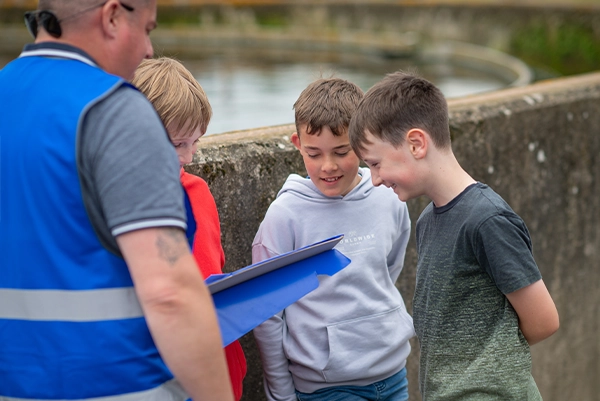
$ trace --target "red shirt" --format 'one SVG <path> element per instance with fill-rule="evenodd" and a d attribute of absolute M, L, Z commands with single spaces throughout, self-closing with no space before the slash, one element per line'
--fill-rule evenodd
<path fill-rule="evenodd" d="M 203 276 L 205 279 L 212 274 L 221 274 L 225 261 L 224 252 L 221 243 L 220 223 L 216 204 L 207 184 L 203 179 L 188 173 L 181 169 L 180 178 L 182 184 L 189 197 L 196 224 L 196 234 L 194 238 L 192 252 Z M 235 399 L 240 400 L 243 388 L 243 380 L 247 371 L 246 359 L 239 341 L 235 341 L 224 348 Z"/>

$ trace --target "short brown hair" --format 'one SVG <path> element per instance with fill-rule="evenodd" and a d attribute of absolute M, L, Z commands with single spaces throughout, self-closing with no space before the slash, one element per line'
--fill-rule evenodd
<path fill-rule="evenodd" d="M 322 78 L 313 82 L 301 92 L 300 96 L 294 104 L 296 129 L 299 135 L 301 125 L 306 124 L 306 133 L 310 135 L 314 134 L 319 135 L 321 128 L 327 126 L 336 137 L 346 133 L 351 118 L 364 94 L 361 88 L 348 81 L 338 78 Z"/>
<path fill-rule="evenodd" d="M 212 109 L 205 92 L 191 73 L 177 60 L 166 57 L 143 60 L 136 71 L 132 82 L 150 101 L 158 113 L 165 127 L 173 127 L 178 131 L 188 129 L 184 136 L 190 136 L 196 128 L 200 128 L 201 134 L 205 133 L 212 114 Z"/>
<path fill-rule="evenodd" d="M 396 147 L 402 145 L 406 133 L 413 128 L 418 128 L 428 132 L 435 146 L 441 149 L 448 149 L 451 145 L 448 117 L 448 109 L 446 99 L 440 90 L 430 82 L 414 75 L 399 71 L 386 75 L 383 79 L 368 90 L 358 107 L 349 126 L 349 133 L 350 143 L 355 153 L 360 156 L 366 142 L 366 130 L 376 138 L 389 143 Z"/>

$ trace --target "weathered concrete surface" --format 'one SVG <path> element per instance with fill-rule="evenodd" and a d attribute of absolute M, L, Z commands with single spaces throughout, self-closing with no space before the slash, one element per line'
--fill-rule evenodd
<path fill-rule="evenodd" d="M 594 73 L 450 101 L 451 121 L 454 151 L 465 169 L 478 180 L 489 184 L 506 199 L 525 220 L 531 232 L 535 255 L 546 283 L 557 305 L 561 320 L 560 331 L 548 340 L 532 348 L 535 378 L 546 401 L 572 400 L 593 401 L 600 399 L 600 250 L 600 73 Z M 293 124 L 235 133 L 209 136 L 200 141 L 200 149 L 188 171 L 203 177 L 209 182 L 220 211 L 228 272 L 251 262 L 251 242 L 265 211 L 289 173 L 304 173 L 301 159 L 289 140 Z M 261 369 L 253 338 L 250 333 L 242 339 L 249 363 L 249 373 L 245 383 L 245 400 L 262 400 Z M 397 285 L 411 309 L 415 275 L 416 256 L 414 234 L 409 246 L 404 270 Z M 417 377 L 417 351 L 410 356 L 409 371 L 411 399 L 418 400 Z M 408 202 L 413 223 L 428 200 L 419 199 Z"/>

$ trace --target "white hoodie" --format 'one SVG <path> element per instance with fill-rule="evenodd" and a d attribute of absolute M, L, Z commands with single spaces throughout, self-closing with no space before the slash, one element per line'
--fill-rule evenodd
<path fill-rule="evenodd" d="M 253 242 L 253 263 L 341 234 L 346 237 L 335 247 L 353 261 L 334 276 L 320 276 L 318 288 L 256 328 L 254 334 L 261 356 L 264 371 L 266 396 L 270 400 L 296 401 L 295 389 L 301 392 L 311 393 L 321 388 L 344 385 L 364 386 L 387 378 L 404 368 L 410 350 L 409 339 L 414 336 L 414 328 L 401 296 L 394 284 L 402 270 L 410 229 L 410 221 L 406 204 L 398 199 L 390 188 L 372 186 L 370 169 L 360 168 L 361 182 L 345 196 L 325 197 L 310 180 L 295 174 L 290 175 L 267 212 Z"/>

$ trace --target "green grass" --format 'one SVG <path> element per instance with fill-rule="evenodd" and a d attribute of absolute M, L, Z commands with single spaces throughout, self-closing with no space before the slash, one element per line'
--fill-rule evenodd
<path fill-rule="evenodd" d="M 565 75 L 579 74 L 600 69 L 600 38 L 591 27 L 570 22 L 565 22 L 552 26 L 540 22 L 535 22 L 513 34 L 511 53 L 534 66 L 549 68 Z"/>

